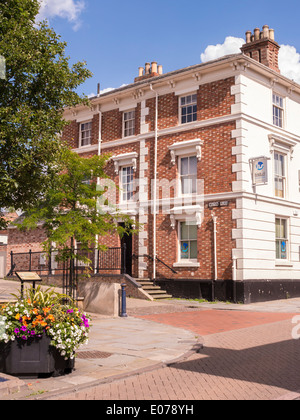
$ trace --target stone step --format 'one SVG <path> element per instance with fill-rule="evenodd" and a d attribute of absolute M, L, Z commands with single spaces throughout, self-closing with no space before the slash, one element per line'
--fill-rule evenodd
<path fill-rule="evenodd" d="M 158 299 L 160 300 L 167 299 L 172 299 L 172 295 L 164 294 L 160 294 L 162 295 L 155 295 L 155 300 L 159 300 Z"/>
<path fill-rule="evenodd" d="M 158 286 L 156 286 L 149 284 L 151 285 L 143 285 L 143 289 L 148 291 L 149 290 L 160 290 L 162 289 Z"/>
<path fill-rule="evenodd" d="M 142 287 L 142 289 L 155 299 L 161 299 L 159 300 L 172 298 L 172 296 L 168 294 L 165 290 L 162 290 L 160 286 L 158 286 L 154 285 L 153 281 L 149 279 L 145 278 L 147 279 L 135 279 Z"/>
<path fill-rule="evenodd" d="M 145 281 L 141 280 L 143 281 L 138 281 L 139 284 L 147 286 L 145 285 L 153 285 L 153 282 L 149 281 Z"/>
<path fill-rule="evenodd" d="M 153 286 L 150 290 L 149 288 L 147 292 L 149 293 L 149 289 L 150 291 L 151 289 L 152 293 L 165 293 L 167 292 L 163 290 L 159 287 L 157 287 Z"/>

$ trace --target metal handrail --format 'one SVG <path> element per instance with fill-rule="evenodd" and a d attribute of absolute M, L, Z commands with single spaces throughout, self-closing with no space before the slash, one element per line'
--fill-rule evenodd
<path fill-rule="evenodd" d="M 175 274 L 177 274 L 177 271 L 175 270 L 159 258 L 156 255 L 156 260 L 161 263 Z M 150 255 L 146 254 L 136 255 L 138 254 L 133 254 L 132 257 L 138 259 L 136 258 L 143 257 L 150 259 L 150 260 L 154 261 L 154 258 Z"/>

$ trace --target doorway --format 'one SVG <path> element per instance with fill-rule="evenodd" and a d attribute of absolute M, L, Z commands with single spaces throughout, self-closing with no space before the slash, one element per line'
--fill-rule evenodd
<path fill-rule="evenodd" d="M 133 241 L 133 237 L 131 233 L 126 233 L 120 238 L 121 240 L 121 246 L 122 250 L 121 255 L 121 261 L 122 273 L 125 274 L 132 276 L 132 261 Z M 125 228 L 125 224 L 120 222 L 120 227 L 121 225 L 124 229 Z M 125 251 L 124 247 L 126 247 Z M 125 273 L 122 272 L 125 271 Z"/>

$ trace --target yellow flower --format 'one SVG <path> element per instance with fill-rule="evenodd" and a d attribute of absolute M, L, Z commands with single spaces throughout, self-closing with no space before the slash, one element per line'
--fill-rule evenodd
<path fill-rule="evenodd" d="M 16 321 L 17 320 L 19 320 L 21 316 L 19 313 L 15 316 Z"/>

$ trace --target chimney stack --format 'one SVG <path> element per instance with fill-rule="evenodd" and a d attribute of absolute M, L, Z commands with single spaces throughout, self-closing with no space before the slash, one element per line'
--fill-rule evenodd
<path fill-rule="evenodd" d="M 269 25 L 264 25 L 261 32 L 259 28 L 255 28 L 253 34 L 250 30 L 246 32 L 246 44 L 243 45 L 241 49 L 242 53 L 257 61 L 266 66 L 279 73 L 278 58 L 280 46 L 275 42 L 274 31 L 273 29 L 269 29 Z"/>
<path fill-rule="evenodd" d="M 139 70 L 138 77 L 136 77 L 134 81 L 137 82 L 142 80 L 148 78 L 159 76 L 163 74 L 163 70 L 162 65 L 158 65 L 156 61 L 152 61 L 150 65 L 150 62 L 145 63 L 145 67 L 139 67 Z"/>

